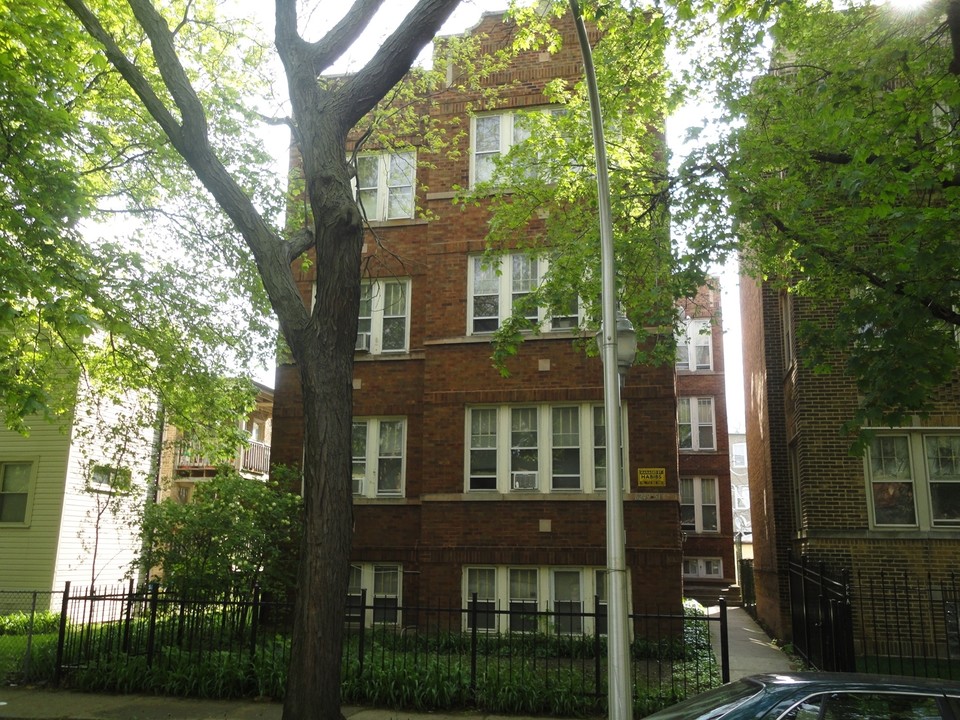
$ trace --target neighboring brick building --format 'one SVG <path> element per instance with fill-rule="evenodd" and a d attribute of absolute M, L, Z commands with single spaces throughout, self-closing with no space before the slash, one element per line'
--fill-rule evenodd
<path fill-rule="evenodd" d="M 677 375 L 680 494 L 683 562 L 684 594 L 712 606 L 736 581 L 732 509 L 724 373 L 723 338 L 719 287 L 707 287 L 695 300 L 685 304 L 686 331 L 678 342 L 676 367 Z M 740 600 L 738 596 L 727 596 L 732 601 Z"/>
<path fill-rule="evenodd" d="M 904 428 L 878 428 L 873 443 L 863 458 L 850 456 L 851 437 L 841 434 L 841 425 L 852 417 L 858 401 L 855 382 L 843 373 L 817 374 L 797 360 L 804 350 L 795 343 L 796 329 L 805 320 L 825 327 L 832 319 L 831 310 L 743 276 L 741 286 L 749 475 L 754 541 L 754 565 L 758 616 L 779 638 L 791 639 L 787 553 L 823 562 L 836 575 L 842 567 L 871 578 L 885 571 L 905 572 L 937 582 L 957 570 L 960 553 L 960 377 L 938 393 L 933 414 Z M 892 599 L 888 612 L 907 612 Z M 834 365 L 843 368 L 841 356 Z"/>
<path fill-rule="evenodd" d="M 605 604 L 605 485 L 601 363 L 574 344 L 580 336 L 577 316 L 548 318 L 543 332 L 525 339 L 506 379 L 491 365 L 491 334 L 542 271 L 537 262 L 520 253 L 504 257 L 499 274 L 481 264 L 489 218 L 487 208 L 452 204 L 455 191 L 488 172 L 490 158 L 506 150 L 512 141 L 513 109 L 544 105 L 543 87 L 557 76 L 577 82 L 583 69 L 571 21 L 566 21 L 563 48 L 557 55 L 525 51 L 494 81 L 507 87 L 499 111 L 468 114 L 469 95 L 447 91 L 429 111 L 442 128 L 459 119 L 462 135 L 445 155 L 364 152 L 357 161 L 361 199 L 378 237 L 368 232 L 363 254 L 367 257 L 354 381 L 354 534 L 351 594 L 363 587 L 376 598 L 376 620 L 397 621 L 395 605 L 465 604 L 471 593 L 502 608 L 579 608 L 593 612 L 595 595 Z M 632 610 L 678 609 L 682 593 L 675 370 L 668 366 L 632 368 L 626 379 L 624 440 L 630 488 L 624 505 Z M 272 461 L 296 466 L 302 461 L 302 412 L 298 373 L 292 364 L 277 369 Z M 509 43 L 512 31 L 499 14 L 487 14 L 474 31 L 487 34 L 486 49 Z M 310 302 L 316 268 L 310 266 L 297 276 L 305 302 Z M 716 402 L 715 443 L 725 444 L 724 404 Z M 638 486 L 638 469 L 652 470 L 653 485 Z M 711 548 L 709 555 L 729 562 L 727 555 Z M 726 461 L 725 446 L 709 454 Z M 717 392 L 711 381 L 697 392 Z"/>

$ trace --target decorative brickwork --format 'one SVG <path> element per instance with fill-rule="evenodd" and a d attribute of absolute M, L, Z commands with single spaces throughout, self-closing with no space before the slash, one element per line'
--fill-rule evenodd
<path fill-rule="evenodd" d="M 402 604 L 463 602 L 465 566 L 601 569 L 605 564 L 604 493 L 592 491 L 592 476 L 581 491 L 556 491 L 541 471 L 537 492 L 471 491 L 468 480 L 470 408 L 536 407 L 546 414 L 555 406 L 576 406 L 585 424 L 603 399 L 601 361 L 586 356 L 572 331 L 549 332 L 529 337 L 509 363 L 510 377 L 503 378 L 492 366 L 490 336 L 471 334 L 468 319 L 469 254 L 483 252 L 489 214 L 487 208 L 451 204 L 452 190 L 470 183 L 469 97 L 449 93 L 430 109 L 442 123 L 457 119 L 463 132 L 455 153 L 421 158 L 417 169 L 418 205 L 427 209 L 432 219 L 379 222 L 363 248 L 370 277 L 410 279 L 409 344 L 404 352 L 356 355 L 353 387 L 354 417 L 391 417 L 405 420 L 404 480 L 401 498 L 362 497 L 355 500 L 353 558 L 356 562 L 402 564 Z M 670 365 L 632 368 L 623 389 L 630 488 L 625 510 L 626 540 L 634 610 L 678 607 L 681 599 L 681 535 L 679 526 L 676 373 Z M 691 390 L 715 397 L 717 451 L 683 459 L 685 471 L 708 472 L 720 479 L 722 529 L 703 551 L 723 558 L 726 583 L 734 577 L 722 357 L 719 326 L 713 340 L 717 364 L 709 377 L 686 377 Z M 522 53 L 509 70 L 491 80 L 505 85 L 503 109 L 541 105 L 545 83 L 559 76 L 576 83 L 583 72 L 571 23 L 563 26 L 564 48 L 556 57 L 538 52 Z M 297 466 L 302 460 L 302 415 L 297 369 L 285 364 L 278 369 L 274 418 L 273 461 Z M 492 46 L 509 41 L 511 29 L 499 15 L 486 15 L 474 31 L 489 34 Z M 637 487 L 638 468 L 662 470 L 664 485 Z M 307 303 L 318 267 L 309 267 L 297 280 Z M 592 434 L 584 434 L 579 452 L 593 462 Z"/>

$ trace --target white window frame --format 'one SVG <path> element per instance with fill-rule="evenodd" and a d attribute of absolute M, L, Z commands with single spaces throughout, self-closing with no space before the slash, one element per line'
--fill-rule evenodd
<path fill-rule="evenodd" d="M 717 477 L 685 476 L 680 478 L 680 506 L 692 506 L 694 511 L 694 525 L 692 529 L 683 527 L 682 516 L 681 517 L 681 531 L 697 534 L 716 534 L 720 532 L 719 484 Z M 704 508 L 712 505 L 714 510 L 715 528 L 706 527 Z M 693 491 L 692 502 L 688 503 L 684 502 L 682 485 L 685 481 L 689 481 Z M 713 503 L 708 505 L 704 499 L 704 486 L 713 486 Z"/>
<path fill-rule="evenodd" d="M 372 355 L 400 353 L 409 352 L 410 336 L 411 280 L 407 278 L 389 278 L 364 279 L 361 284 L 361 294 L 366 287 L 370 287 L 371 309 L 371 315 L 359 315 L 357 346 L 360 346 L 360 335 L 366 333 L 369 337 L 368 350 L 362 351 Z M 385 300 L 385 286 L 392 283 L 400 283 L 402 287 L 402 296 L 404 300 L 404 310 L 405 326 L 404 345 L 402 349 L 383 349 L 383 323 L 385 318 L 400 316 L 386 315 Z M 316 302 L 317 283 L 313 282 L 311 291 L 310 306 L 312 312 Z M 363 322 L 368 317 L 370 321 L 369 331 L 363 327 Z"/>
<path fill-rule="evenodd" d="M 409 352 L 411 282 L 409 278 L 378 278 L 362 281 L 361 286 L 361 314 L 359 318 L 358 337 L 358 347 L 360 336 L 364 333 L 369 334 L 368 351 L 371 355 L 402 353 Z M 403 317 L 404 331 L 403 347 L 384 349 L 384 322 Z M 403 310 L 402 314 L 396 314 L 396 308 L 386 308 L 387 288 L 400 287 Z M 369 292 L 370 315 L 362 313 L 365 294 Z M 369 322 L 369 330 L 365 327 Z"/>
<path fill-rule="evenodd" d="M 688 578 L 715 579 L 723 579 L 723 565 L 722 558 L 718 557 L 683 557 L 682 564 L 683 577 Z"/>
<path fill-rule="evenodd" d="M 731 458 L 731 468 L 735 468 L 740 469 L 748 467 L 747 452 L 747 442 L 736 442 L 731 444 L 730 448 Z M 742 462 L 738 461 L 742 458 Z"/>
<path fill-rule="evenodd" d="M 712 452 L 717 450 L 715 410 L 715 399 L 711 396 L 683 396 L 678 399 L 677 421 L 678 431 L 678 447 L 681 452 Z M 683 447 L 682 442 L 682 436 L 680 429 L 681 424 L 682 407 L 685 403 L 689 407 L 691 447 Z M 701 432 L 703 428 L 710 428 L 711 444 L 708 446 L 701 443 Z"/>
<path fill-rule="evenodd" d="M 750 510 L 750 499 L 749 486 L 745 485 L 734 485 L 733 490 L 734 510 Z"/>
<path fill-rule="evenodd" d="M 677 339 L 677 354 L 675 363 L 677 371 L 700 372 L 714 371 L 714 364 L 712 339 L 712 321 L 708 318 L 692 318 L 685 321 L 684 329 Z M 698 361 L 698 348 L 706 348 L 707 359 L 705 363 Z"/>
<path fill-rule="evenodd" d="M 947 438 L 960 442 L 960 428 L 927 428 L 923 429 L 894 429 L 879 431 L 864 457 L 868 514 L 871 529 L 879 531 L 915 530 L 924 531 L 957 531 L 960 527 L 960 520 L 939 520 L 935 517 L 934 504 L 936 491 L 933 486 L 941 484 L 960 485 L 960 475 L 954 478 L 932 479 L 930 459 L 928 453 L 929 442 L 935 438 Z M 878 522 L 877 493 L 883 492 L 883 486 L 909 485 L 912 495 L 913 522 Z M 902 473 L 898 475 L 884 475 L 874 462 L 879 458 L 874 454 L 880 441 L 896 438 L 903 440 L 907 451 L 906 465 L 901 467 Z"/>
<path fill-rule="evenodd" d="M 405 475 L 407 448 L 407 425 L 405 417 L 354 417 L 353 425 L 365 425 L 365 455 L 353 455 L 353 489 L 355 498 L 401 498 L 405 496 Z M 381 460 L 397 459 L 395 455 L 388 455 L 381 457 L 381 434 L 385 423 L 398 423 L 402 434 L 399 460 L 400 464 L 400 487 L 396 490 L 380 490 L 379 483 L 381 473 L 380 466 Z M 364 465 L 362 475 L 356 468 L 362 458 Z"/>
<path fill-rule="evenodd" d="M 0 520 L 0 527 L 25 527 L 30 525 L 32 518 L 32 508 L 36 490 L 36 481 L 39 462 L 39 457 L 5 456 L 0 459 L 0 502 L 0 513 L 2 513 L 7 502 L 12 502 L 12 496 L 26 495 L 23 502 L 24 508 L 22 518 Z M 6 475 L 7 467 L 15 465 L 29 465 L 28 476 L 25 491 L 14 487 L 11 479 L 9 487 L 6 487 Z"/>
<path fill-rule="evenodd" d="M 606 492 L 606 469 L 597 464 L 601 457 L 605 462 L 605 446 L 597 445 L 598 429 L 594 425 L 597 415 L 595 408 L 602 408 L 599 417 L 603 418 L 602 407 L 594 403 L 552 403 L 548 404 L 485 405 L 467 406 L 465 415 L 464 490 L 468 493 L 535 494 L 572 494 Z M 554 466 L 554 409 L 576 408 L 579 433 L 579 487 L 555 487 Z M 536 479 L 531 483 L 527 476 L 531 471 L 529 462 L 524 463 L 527 467 L 516 468 L 514 449 L 514 442 L 513 419 L 516 411 L 532 411 L 536 413 Z M 495 472 L 484 467 L 484 472 L 473 473 L 475 459 L 483 457 L 483 465 L 489 466 L 490 458 L 494 458 Z M 483 418 L 483 423 L 477 427 L 483 432 L 474 436 L 473 430 L 475 418 Z M 622 422 L 626 428 L 626 408 L 623 408 Z M 568 480 L 572 475 L 557 476 Z M 569 449 L 568 444 L 555 449 Z"/>
<path fill-rule="evenodd" d="M 494 179 L 495 166 L 491 171 L 491 175 L 478 181 L 477 176 L 478 163 L 477 159 L 479 154 L 489 155 L 495 157 L 505 157 L 513 146 L 526 140 L 530 135 L 529 131 L 522 126 L 522 113 L 544 112 L 543 113 L 561 114 L 567 112 L 563 106 L 553 106 L 528 107 L 521 110 L 506 110 L 483 113 L 471 117 L 470 128 L 470 156 L 469 179 L 471 188 L 475 187 L 479 182 L 488 182 Z M 499 142 L 497 149 L 477 150 L 477 122 L 484 122 L 491 118 L 499 118 Z M 531 168 L 531 175 L 536 171 Z"/>
<path fill-rule="evenodd" d="M 468 255 L 467 324 L 467 335 L 488 335 L 496 332 L 508 318 L 512 316 L 515 299 L 535 290 L 549 269 L 549 260 L 542 257 L 533 257 L 523 253 L 509 253 L 491 261 L 482 255 Z M 578 299 L 576 314 L 551 316 L 546 308 L 539 306 L 526 317 L 546 332 L 569 332 L 578 329 L 581 317 L 581 307 Z M 535 264 L 536 271 L 529 288 L 515 287 L 514 278 L 516 265 L 514 259 L 521 263 L 525 259 Z M 497 316 L 475 316 L 475 299 L 480 296 L 485 297 L 497 294 Z M 477 320 L 491 321 L 496 319 L 496 328 L 475 330 Z M 483 293 L 477 293 L 480 276 L 492 286 Z M 519 283 L 530 278 L 518 278 Z"/>
<path fill-rule="evenodd" d="M 375 159 L 377 163 L 377 186 L 360 187 L 361 177 L 359 166 L 354 182 L 354 197 L 359 203 L 361 191 L 376 192 L 376 200 L 373 207 L 369 207 L 364 202 L 363 209 L 369 221 L 385 221 L 415 218 L 416 208 L 416 178 L 417 156 L 414 150 L 362 153 L 357 156 L 357 163 Z M 409 183 L 393 184 L 390 174 L 396 158 L 405 157 L 412 171 Z M 409 209 L 399 214 L 390 214 L 390 198 L 392 190 L 409 188 Z"/>
<path fill-rule="evenodd" d="M 364 627 L 370 627 L 374 625 L 391 625 L 402 626 L 403 568 L 401 564 L 389 562 L 370 562 L 366 563 L 351 563 L 351 582 L 348 588 L 348 597 L 356 598 L 357 604 L 362 596 L 362 590 L 366 590 L 366 603 L 362 611 Z M 377 585 L 377 574 L 385 571 L 392 571 L 396 576 L 396 592 L 386 593 L 378 592 Z M 386 621 L 377 618 L 378 611 L 377 604 L 377 599 L 394 599 L 396 604 L 395 619 Z M 354 587 L 352 582 L 357 573 L 359 569 L 360 587 Z M 356 622 L 357 614 L 347 614 L 347 622 Z"/>
<path fill-rule="evenodd" d="M 487 623 L 478 623 L 477 632 L 494 633 L 511 631 L 511 614 L 510 580 L 512 571 L 532 571 L 536 573 L 536 600 L 536 612 L 541 613 L 555 610 L 558 599 L 556 589 L 556 578 L 558 573 L 576 573 L 578 577 L 580 610 L 583 614 L 580 627 L 564 627 L 566 618 L 559 618 L 555 615 L 541 615 L 540 619 L 551 623 L 549 628 L 541 627 L 542 623 L 528 624 L 528 628 L 512 630 L 516 632 L 548 631 L 554 633 L 578 635 L 582 633 L 591 636 L 598 627 L 597 621 L 591 614 L 600 610 L 604 619 L 599 622 L 600 634 L 606 634 L 607 602 L 606 569 L 592 566 L 561 566 L 463 565 L 461 576 L 463 607 L 468 610 L 472 599 L 470 577 L 473 572 L 482 572 L 493 579 L 492 595 L 485 597 L 478 596 L 478 621 L 484 612 L 492 612 L 492 616 L 486 616 Z M 469 613 L 464 612 L 463 628 L 471 630 Z M 628 570 L 627 584 L 628 590 L 628 607 L 630 602 L 630 583 Z M 594 601 L 598 598 L 599 605 Z"/>

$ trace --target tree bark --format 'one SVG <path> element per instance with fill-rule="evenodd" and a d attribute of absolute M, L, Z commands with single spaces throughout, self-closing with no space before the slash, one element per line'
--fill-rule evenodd
<path fill-rule="evenodd" d="M 304 42 L 297 29 L 297 0 L 276 0 L 276 45 L 286 72 L 293 112 L 293 131 L 303 164 L 306 193 L 313 219 L 312 238 L 316 253 L 317 293 L 312 312 L 303 306 L 290 265 L 309 245 L 301 233 L 288 240 L 266 223 L 240 185 L 223 166 L 209 142 L 205 111 L 177 54 L 172 32 L 149 0 L 127 0 L 149 41 L 164 87 L 160 93 L 82 0 L 61 0 L 103 47 L 106 56 L 232 221 L 252 251 L 268 295 L 300 373 L 304 408 L 304 482 L 305 526 L 301 550 L 292 651 L 283 720 L 340 720 L 341 655 L 352 532 L 351 445 L 353 358 L 358 319 L 363 225 L 353 194 L 346 154 L 347 133 L 406 73 L 424 45 L 434 36 L 460 0 L 420 0 L 365 67 L 334 90 L 322 90 L 317 76 L 349 48 L 384 0 L 357 0 L 333 30 L 317 43 Z"/>

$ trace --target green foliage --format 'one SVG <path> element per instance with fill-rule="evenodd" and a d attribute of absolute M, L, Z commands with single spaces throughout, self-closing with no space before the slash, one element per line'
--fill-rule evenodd
<path fill-rule="evenodd" d="M 298 541 L 301 531 L 301 498 L 289 491 L 287 485 L 276 481 L 263 482 L 244 478 L 235 471 L 225 470 L 211 480 L 199 483 L 190 503 L 180 504 L 171 499 L 149 505 L 145 509 L 142 526 L 144 549 L 141 562 L 144 566 L 159 569 L 164 587 L 186 592 L 223 592 L 232 589 L 248 591 L 257 583 L 264 592 L 272 592 L 283 598 L 295 582 Z"/>
<path fill-rule="evenodd" d="M 669 202 L 672 182 L 668 174 L 663 122 L 683 96 L 673 90 L 665 69 L 667 44 L 677 41 L 682 29 L 668 23 L 668 8 L 639 8 L 633 3 L 584 3 L 584 12 L 602 32 L 593 52 L 604 122 L 614 233 L 614 251 L 619 301 L 637 329 L 641 363 L 673 362 L 678 299 L 693 298 L 706 281 L 709 262 L 724 253 L 719 246 L 671 245 Z M 520 122 L 529 136 L 499 160 L 493 180 L 462 194 L 461 202 L 475 204 L 490 201 L 493 211 L 487 238 L 488 260 L 492 265 L 506 253 L 521 250 L 550 264 L 539 285 L 525 300 L 553 314 L 567 314 L 572 302 L 580 301 L 585 331 L 599 326 L 601 278 L 597 191 L 594 150 L 586 84 L 557 81 L 548 84 L 546 98 L 560 112 L 522 112 Z M 522 29 L 516 43 L 523 49 L 557 50 L 560 39 L 537 6 L 517 10 Z M 519 303 L 497 334 L 493 362 L 505 374 L 525 335 L 533 330 Z M 550 15 L 561 14 L 567 3 L 554 3 Z M 583 342 L 584 351 L 596 352 L 593 342 Z"/>
<path fill-rule="evenodd" d="M 38 634 L 44 634 L 58 631 L 60 619 L 59 613 L 48 611 L 36 612 L 32 614 L 19 611 L 14 613 L 0 617 L 0 636 L 25 635 L 29 633 Z"/>
<path fill-rule="evenodd" d="M 934 391 L 953 378 L 960 361 L 957 341 L 960 264 L 958 169 L 960 165 L 960 78 L 951 71 L 952 50 L 947 24 L 940 21 L 941 4 L 929 3 L 911 13 L 898 13 L 882 4 L 816 2 L 777 4 L 768 27 L 773 46 L 767 69 L 765 54 L 741 55 L 716 78 L 730 124 L 718 139 L 690 158 L 681 174 L 691 183 L 676 216 L 689 224 L 699 243 L 742 237 L 749 270 L 801 299 L 795 306 L 809 319 L 798 330 L 799 356 L 818 372 L 846 373 L 857 380 L 861 406 L 848 428 L 900 425 L 930 410 Z M 763 27 L 738 17 L 731 24 L 750 36 Z M 759 70 L 760 74 L 749 83 L 746 76 Z"/>
<path fill-rule="evenodd" d="M 144 390 L 161 398 L 168 417 L 180 427 L 229 428 L 250 391 L 221 378 L 271 351 L 272 336 L 261 287 L 248 257 L 212 211 L 213 204 L 173 155 L 156 127 L 146 122 L 133 94 L 108 67 L 106 59 L 61 3 L 51 0 L 23 3 L 0 1 L 0 117 L 4 117 L 0 162 L 0 329 L 0 396 L 6 425 L 25 433 L 40 418 L 65 423 L 76 400 L 78 380 L 98 393 L 116 397 L 129 390 Z M 253 116 L 239 109 L 243 93 L 256 87 L 255 75 L 243 66 L 250 46 L 236 25 L 206 22 L 211 6 L 195 3 L 177 37 L 204 62 L 196 68 L 218 78 L 203 95 L 210 103 L 214 142 L 224 150 L 224 162 L 245 170 L 251 192 L 260 192 L 265 208 L 279 209 L 279 198 L 263 193 L 265 177 L 254 177 L 266 158 L 259 143 L 233 137 Z M 133 48 L 143 47 L 143 35 L 114 7 L 108 20 Z"/>

